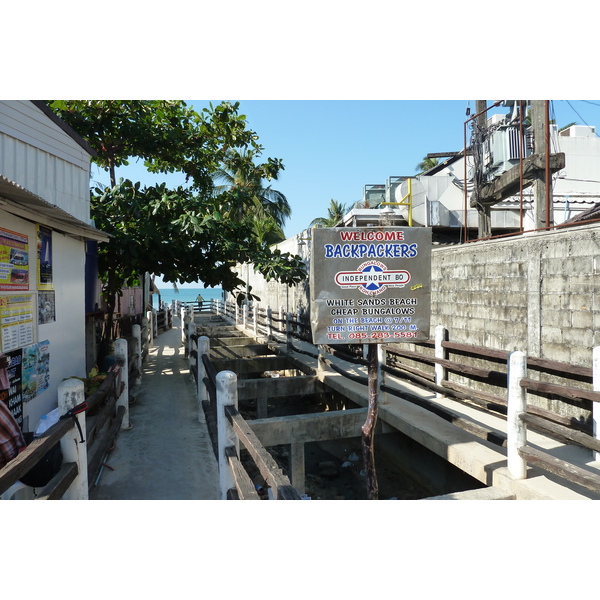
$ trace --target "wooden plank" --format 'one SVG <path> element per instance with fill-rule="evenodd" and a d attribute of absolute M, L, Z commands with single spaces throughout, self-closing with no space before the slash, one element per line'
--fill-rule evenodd
<path fill-rule="evenodd" d="M 238 400 L 243 400 L 263 398 L 277 398 L 293 396 L 301 396 L 312 395 L 324 389 L 322 385 L 318 380 L 316 376 L 297 376 L 293 377 L 242 379 L 237 381 L 238 396 Z"/>
<path fill-rule="evenodd" d="M 210 348 L 211 360 L 217 360 L 230 359 L 273 355 L 266 344 L 252 344 L 252 345 L 234 346 L 224 347 L 226 346 L 213 346 Z"/>
<path fill-rule="evenodd" d="M 522 379 L 520 382 L 521 387 L 525 387 L 529 390 L 543 393 L 556 395 L 571 400 L 587 400 L 595 402 L 600 402 L 600 392 L 589 391 L 571 387 L 541 382 L 529 379 Z"/>
<path fill-rule="evenodd" d="M 298 415 L 251 420 L 247 423 L 263 445 L 267 447 L 283 444 L 312 442 L 357 437 L 361 437 L 361 428 L 365 421 L 367 413 L 366 407 L 341 411 L 329 411 L 321 413 Z"/>
<path fill-rule="evenodd" d="M 107 395 L 117 396 L 116 391 L 116 382 L 117 374 L 113 371 L 108 372 L 106 378 L 101 383 L 97 391 L 90 395 L 86 400 L 88 407 L 86 411 L 87 414 L 92 415 L 104 404 Z"/>
<path fill-rule="evenodd" d="M 117 409 L 116 414 L 113 419 L 108 430 L 101 436 L 97 439 L 88 455 L 88 485 L 90 489 L 94 484 L 103 462 L 104 458 L 117 435 L 118 435 L 125 412 L 125 407 L 121 405 Z"/>
<path fill-rule="evenodd" d="M 285 370 L 290 368 L 288 358 L 284 356 L 271 356 L 267 357 L 259 357 L 219 360 L 212 361 L 215 369 L 217 373 L 224 370 L 232 371 L 237 374 L 258 373 L 266 371 L 272 371 Z"/>
<path fill-rule="evenodd" d="M 38 493 L 36 500 L 60 500 L 68 489 L 77 476 L 78 472 L 78 468 L 76 463 L 72 462 L 70 463 L 64 463 L 59 471 Z"/>
<path fill-rule="evenodd" d="M 234 336 L 236 337 L 215 337 L 211 338 L 211 347 L 227 346 L 225 347 L 237 346 L 252 345 L 256 344 L 256 340 L 252 337 Z"/>
<path fill-rule="evenodd" d="M 519 455 L 525 459 L 527 463 L 538 467 L 546 471 L 598 493 L 600 493 L 600 475 L 574 465 L 533 448 L 529 446 L 519 447 Z"/>
<path fill-rule="evenodd" d="M 568 443 L 572 442 L 583 447 L 600 452 L 600 440 L 596 439 L 591 436 L 579 431 L 575 431 L 566 426 L 551 422 L 543 418 L 530 414 L 521 414 L 521 418 L 528 426 L 537 431 L 547 434 L 564 443 Z M 528 406 L 527 410 L 531 409 Z"/>
<path fill-rule="evenodd" d="M 3 493 L 29 471 L 74 425 L 72 419 L 61 420 L 50 428 L 40 437 L 33 440 L 30 445 L 0 470 L 0 493 Z"/>
<path fill-rule="evenodd" d="M 114 414 L 117 399 L 113 394 L 106 396 L 106 402 L 103 408 L 93 416 L 88 416 L 86 413 L 86 440 L 88 448 L 92 445 L 98 431 L 100 431 L 108 419 Z"/>
<path fill-rule="evenodd" d="M 273 490 L 276 497 L 280 497 L 279 488 L 283 486 L 286 490 L 286 497 L 281 499 L 301 499 L 297 491 L 293 492 L 290 488 L 292 488 L 288 477 L 284 475 L 276 462 L 272 457 L 265 449 L 246 421 L 241 416 L 237 409 L 231 406 L 226 406 L 225 411 L 227 416 L 230 420 L 235 431 L 241 442 L 252 457 L 266 482 Z"/>
<path fill-rule="evenodd" d="M 518 193 L 520 188 L 521 174 L 521 168 L 518 164 L 507 171 L 503 173 L 492 182 L 482 186 L 478 195 L 472 194 L 470 201 L 470 207 L 475 208 L 478 203 L 490 206 Z M 523 160 L 523 183 L 525 187 L 532 184 L 534 179 L 541 171 L 545 171 L 545 153 L 537 153 L 528 157 Z M 565 153 L 555 153 L 550 155 L 549 160 L 550 171 L 555 172 L 564 168 L 565 164 Z"/>
<path fill-rule="evenodd" d="M 242 465 L 238 457 L 234 447 L 227 447 L 225 450 L 225 454 L 228 460 L 229 465 L 232 471 L 239 500 L 260 500 L 260 498 L 251 479 Z"/>

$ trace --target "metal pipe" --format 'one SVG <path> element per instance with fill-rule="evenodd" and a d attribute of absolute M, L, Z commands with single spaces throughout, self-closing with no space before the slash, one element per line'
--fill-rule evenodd
<path fill-rule="evenodd" d="M 524 120 L 523 113 L 523 102 L 522 99 L 519 103 L 519 114 L 520 118 L 519 131 L 519 148 L 520 156 L 519 158 L 520 174 L 520 231 L 524 230 L 523 229 L 523 165 L 524 155 L 523 132 L 524 134 L 523 125 Z"/>
<path fill-rule="evenodd" d="M 549 228 L 553 222 L 553 216 L 551 212 L 550 201 L 550 182 L 551 178 L 550 173 L 550 136 L 549 113 L 549 101 L 545 99 L 545 166 L 546 184 L 545 189 L 546 211 L 546 227 Z"/>

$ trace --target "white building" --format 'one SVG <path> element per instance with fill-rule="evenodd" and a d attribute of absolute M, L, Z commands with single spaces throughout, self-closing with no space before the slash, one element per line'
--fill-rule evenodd
<path fill-rule="evenodd" d="M 466 226 L 476 230 L 478 226 L 478 211 L 470 206 L 470 198 L 473 187 L 473 156 L 467 155 L 466 165 L 462 151 L 446 159 L 422 175 L 410 176 L 413 224 L 437 229 L 438 233 L 456 231 Z M 553 223 L 558 225 L 591 208 L 600 201 L 600 140 L 594 127 L 574 125 L 560 132 L 551 125 L 551 153 L 565 153 L 565 167 L 552 175 Z M 365 186 L 362 202 L 356 204 L 345 216 L 342 222 L 343 226 L 366 226 L 379 224 L 385 203 L 407 202 L 408 177 L 389 177 L 386 184 Z M 524 231 L 534 229 L 533 210 L 533 189 L 531 185 L 523 190 L 523 195 L 516 194 L 491 207 L 491 222 L 493 235 L 517 231 L 522 227 Z M 491 180 L 510 168 L 519 164 L 518 154 L 515 155 L 514 128 L 500 126 L 491 138 L 484 157 L 487 180 Z M 392 206 L 395 214 L 394 225 L 406 225 L 408 218 L 408 206 Z M 493 115 L 488 121 L 488 125 L 497 126 L 502 123 L 502 115 Z M 531 152 L 524 140 L 525 157 Z"/>
<path fill-rule="evenodd" d="M 34 430 L 40 417 L 57 406 L 57 387 L 65 377 L 86 377 L 85 318 L 86 290 L 86 244 L 107 241 L 108 237 L 90 223 L 90 161 L 93 151 L 71 128 L 54 116 L 45 104 L 33 101 L 0 101 L 0 351 L 8 361 L 9 389 L 0 389 L 0 400 L 7 403 L 24 431 Z M 89 280 L 94 281 L 98 278 L 92 264 Z"/>

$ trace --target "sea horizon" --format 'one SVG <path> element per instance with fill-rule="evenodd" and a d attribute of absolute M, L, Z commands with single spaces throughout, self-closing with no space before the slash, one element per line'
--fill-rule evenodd
<path fill-rule="evenodd" d="M 220 288 L 187 287 L 178 289 L 177 291 L 172 288 L 159 288 L 159 294 L 152 294 L 152 304 L 154 308 L 158 308 L 159 296 L 161 302 L 171 303 L 175 300 L 182 302 L 193 302 L 197 300 L 198 295 L 201 295 L 204 300 L 208 300 L 215 299 L 222 300 L 223 290 Z"/>

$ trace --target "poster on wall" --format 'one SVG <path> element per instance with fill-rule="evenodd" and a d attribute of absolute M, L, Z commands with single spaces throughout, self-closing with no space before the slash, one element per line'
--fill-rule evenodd
<path fill-rule="evenodd" d="M 41 225 L 36 225 L 37 233 L 37 289 L 42 290 L 52 289 L 53 283 L 52 248 L 52 229 Z"/>
<path fill-rule="evenodd" d="M 34 342 L 34 318 L 35 318 L 33 294 L 20 294 L 12 295 L 0 296 L 0 314 L 1 346 L 0 350 L 5 353 L 30 344 Z"/>
<path fill-rule="evenodd" d="M 49 354 L 50 344 L 46 339 L 45 341 L 30 345 L 22 349 L 21 373 L 22 389 L 22 399 L 25 404 L 30 401 L 42 392 L 49 387 L 49 379 L 50 375 L 49 366 L 50 352 Z"/>
<path fill-rule="evenodd" d="M 0 358 L 6 359 L 1 363 L 6 365 L 7 382 L 4 377 L 2 380 L 4 383 L 1 387 L 5 389 L 0 389 L 0 401 L 4 402 L 8 407 L 21 429 L 23 425 L 23 408 L 22 385 L 22 352 L 20 349 L 15 351 L 6 353 L 0 356 Z"/>
<path fill-rule="evenodd" d="M 49 290 L 47 291 L 40 291 L 38 294 L 38 324 L 43 324 L 56 321 L 55 304 L 55 294 L 54 290 Z"/>
<path fill-rule="evenodd" d="M 0 291 L 4 290 L 17 291 L 29 289 L 29 264 L 28 237 L 19 233 L 0 228 Z"/>

